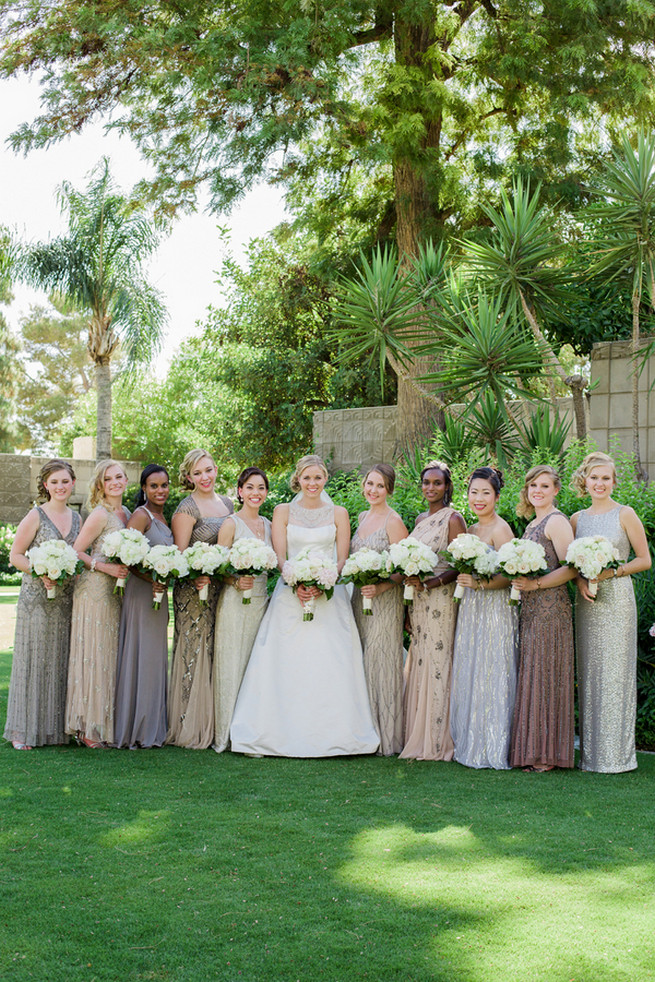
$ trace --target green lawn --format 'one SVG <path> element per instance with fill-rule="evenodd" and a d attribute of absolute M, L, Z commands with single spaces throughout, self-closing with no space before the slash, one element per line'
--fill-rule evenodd
<path fill-rule="evenodd" d="M 639 771 L 619 776 L 567 773 L 476 772 L 457 766 L 375 758 L 308 761 L 246 758 L 176 749 L 95 752 L 70 746 L 17 754 L 5 743 L 0 749 L 0 979 L 57 982 L 121 980 L 336 982 L 343 980 L 474 982 L 607 982 L 652 980 L 655 968 L 655 835 L 655 757 L 639 754 Z M 4 724 L 10 653 L 0 655 L 0 719 Z"/>

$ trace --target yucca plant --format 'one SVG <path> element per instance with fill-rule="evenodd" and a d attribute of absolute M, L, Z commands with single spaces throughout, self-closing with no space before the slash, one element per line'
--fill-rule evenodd
<path fill-rule="evenodd" d="M 560 419 L 557 413 L 551 421 L 550 413 L 547 408 L 531 412 L 527 422 L 519 422 L 518 431 L 523 451 L 530 455 L 536 449 L 547 451 L 552 455 L 561 456 L 564 452 L 567 438 L 572 425 L 570 421 Z"/>

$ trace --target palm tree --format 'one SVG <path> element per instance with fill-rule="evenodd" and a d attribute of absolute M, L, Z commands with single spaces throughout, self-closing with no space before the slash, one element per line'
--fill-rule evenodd
<path fill-rule="evenodd" d="M 161 294 L 146 281 L 142 263 L 158 247 L 160 236 L 151 218 L 135 208 L 117 190 L 111 178 L 108 159 L 104 159 L 92 173 L 87 188 L 81 192 L 65 181 L 59 189 L 60 210 L 68 215 L 68 234 L 46 243 L 38 243 L 24 248 L 18 273 L 31 285 L 58 294 L 79 309 L 89 312 L 88 353 L 94 365 L 97 396 L 97 435 L 96 454 L 98 460 L 111 456 L 111 362 L 119 343 L 130 366 L 149 361 L 158 348 L 167 316 Z"/>

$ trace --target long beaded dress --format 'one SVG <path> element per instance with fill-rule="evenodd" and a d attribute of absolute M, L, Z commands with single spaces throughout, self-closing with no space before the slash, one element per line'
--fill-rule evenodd
<path fill-rule="evenodd" d="M 255 577 L 250 604 L 243 605 L 243 593 L 228 585 L 221 591 L 216 610 L 216 621 L 213 688 L 214 695 L 215 730 L 213 748 L 216 752 L 223 752 L 229 744 L 230 727 L 237 698 L 255 638 L 268 603 L 266 573 Z M 234 541 L 244 538 L 258 538 L 238 515 L 232 515 L 235 526 Z M 271 547 L 271 522 L 263 517 L 265 543 Z"/>
<path fill-rule="evenodd" d="M 569 768 L 574 766 L 574 649 L 571 605 L 566 584 L 551 588 L 524 592 L 521 598 L 519 622 L 519 672 L 510 746 L 510 762 L 512 767 L 527 767 L 532 766 Z M 523 537 L 539 543 L 544 547 L 549 572 L 561 566 L 552 542 L 545 535 L 546 524 L 555 512 L 551 512 L 538 523 L 527 528 Z"/>
<path fill-rule="evenodd" d="M 212 679 L 216 609 L 221 584 L 213 581 L 209 585 L 208 602 L 202 606 L 194 583 L 176 583 L 173 593 L 175 621 L 174 644 L 169 693 L 168 726 L 167 743 L 193 749 L 205 749 L 211 746 L 214 734 L 214 717 Z M 191 514 L 195 521 L 189 545 L 201 540 L 215 545 L 224 517 L 202 516 L 192 496 L 182 499 L 175 513 Z M 234 506 L 229 498 L 220 496 L 231 514 Z"/>
<path fill-rule="evenodd" d="M 411 611 L 412 638 L 405 668 L 404 722 L 405 730 L 404 748 L 399 757 L 431 760 L 452 761 L 454 749 L 450 731 L 450 696 L 453 647 L 457 613 L 457 606 L 453 601 L 455 586 L 453 582 L 428 590 L 416 591 Z M 438 553 L 448 545 L 449 523 L 454 511 L 449 507 L 445 507 L 423 519 L 410 534 L 414 537 Z M 445 572 L 449 567 L 441 558 L 434 575 Z"/>
<path fill-rule="evenodd" d="M 359 632 L 363 651 L 363 663 L 372 715 L 380 737 L 379 755 L 399 754 L 403 746 L 403 626 L 404 612 L 401 587 L 395 583 L 391 588 L 372 600 L 372 615 L 364 615 L 360 589 L 353 588 L 352 607 Z M 364 538 L 356 531 L 351 541 L 351 554 L 365 547 L 382 553 L 390 544 L 385 522 L 384 526 Z"/>
<path fill-rule="evenodd" d="M 118 651 L 115 714 L 115 746 L 120 747 L 160 747 L 165 741 L 167 731 L 168 617 L 168 594 L 164 592 L 159 610 L 153 607 L 152 584 L 132 574 L 126 584 L 121 616 Z M 152 523 L 144 534 L 151 546 L 173 544 L 173 534 L 169 527 L 145 508 Z"/>
<path fill-rule="evenodd" d="M 616 773 L 634 770 L 637 766 L 635 746 L 637 642 L 637 612 L 632 581 L 630 575 L 600 581 L 594 603 L 585 601 L 579 594 L 576 600 L 576 647 L 577 651 L 581 768 L 588 771 Z M 583 511 L 579 514 L 576 532 L 577 537 L 603 535 L 612 543 L 622 564 L 629 559 L 630 541 L 620 522 L 621 504 L 611 511 L 596 515 Z"/>
<path fill-rule="evenodd" d="M 71 641 L 66 708 L 66 732 L 73 735 L 80 731 L 89 739 L 113 744 L 116 667 L 121 609 L 121 597 L 113 592 L 116 585 L 116 578 L 97 570 L 85 569 L 79 576 L 74 590 L 71 633 Z M 107 534 L 126 527 L 117 513 L 100 504 L 93 512 L 102 511 L 106 517 L 105 526 L 90 546 L 91 559 L 100 562 L 107 561 L 102 554 L 102 544 Z M 129 517 L 129 511 L 124 507 L 122 512 Z"/>
<path fill-rule="evenodd" d="M 5 739 L 33 746 L 67 743 L 64 725 L 74 579 L 69 577 L 64 584 L 57 586 L 55 599 L 49 600 L 42 580 L 23 572 L 16 613 L 16 628 L 5 732 Z M 63 539 L 71 547 L 79 534 L 81 523 L 79 513 L 73 512 L 70 532 L 64 538 L 42 507 L 38 507 L 39 526 L 29 549 L 50 540 Z"/>
<path fill-rule="evenodd" d="M 303 621 L 302 605 L 290 587 L 280 578 L 258 632 L 237 701 L 230 734 L 233 752 L 301 758 L 375 753 L 379 742 L 371 715 L 362 661 L 362 650 L 346 586 L 337 585 L 330 601 L 322 595 L 316 599 L 313 620 Z M 318 509 L 306 509 L 295 502 L 290 505 L 287 529 L 287 554 L 291 559 L 304 547 L 309 546 L 332 557 L 335 551 L 336 528 L 332 503 Z"/>

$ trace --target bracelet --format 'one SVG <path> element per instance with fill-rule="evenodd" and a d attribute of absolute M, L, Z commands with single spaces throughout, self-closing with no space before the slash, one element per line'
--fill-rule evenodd
<path fill-rule="evenodd" d="M 539 578 L 538 577 L 536 581 L 537 587 L 537 589 L 540 590 L 541 588 L 541 579 Z"/>
<path fill-rule="evenodd" d="M 93 558 L 91 562 L 90 569 L 91 572 L 95 572 L 97 563 L 97 558 Z"/>

